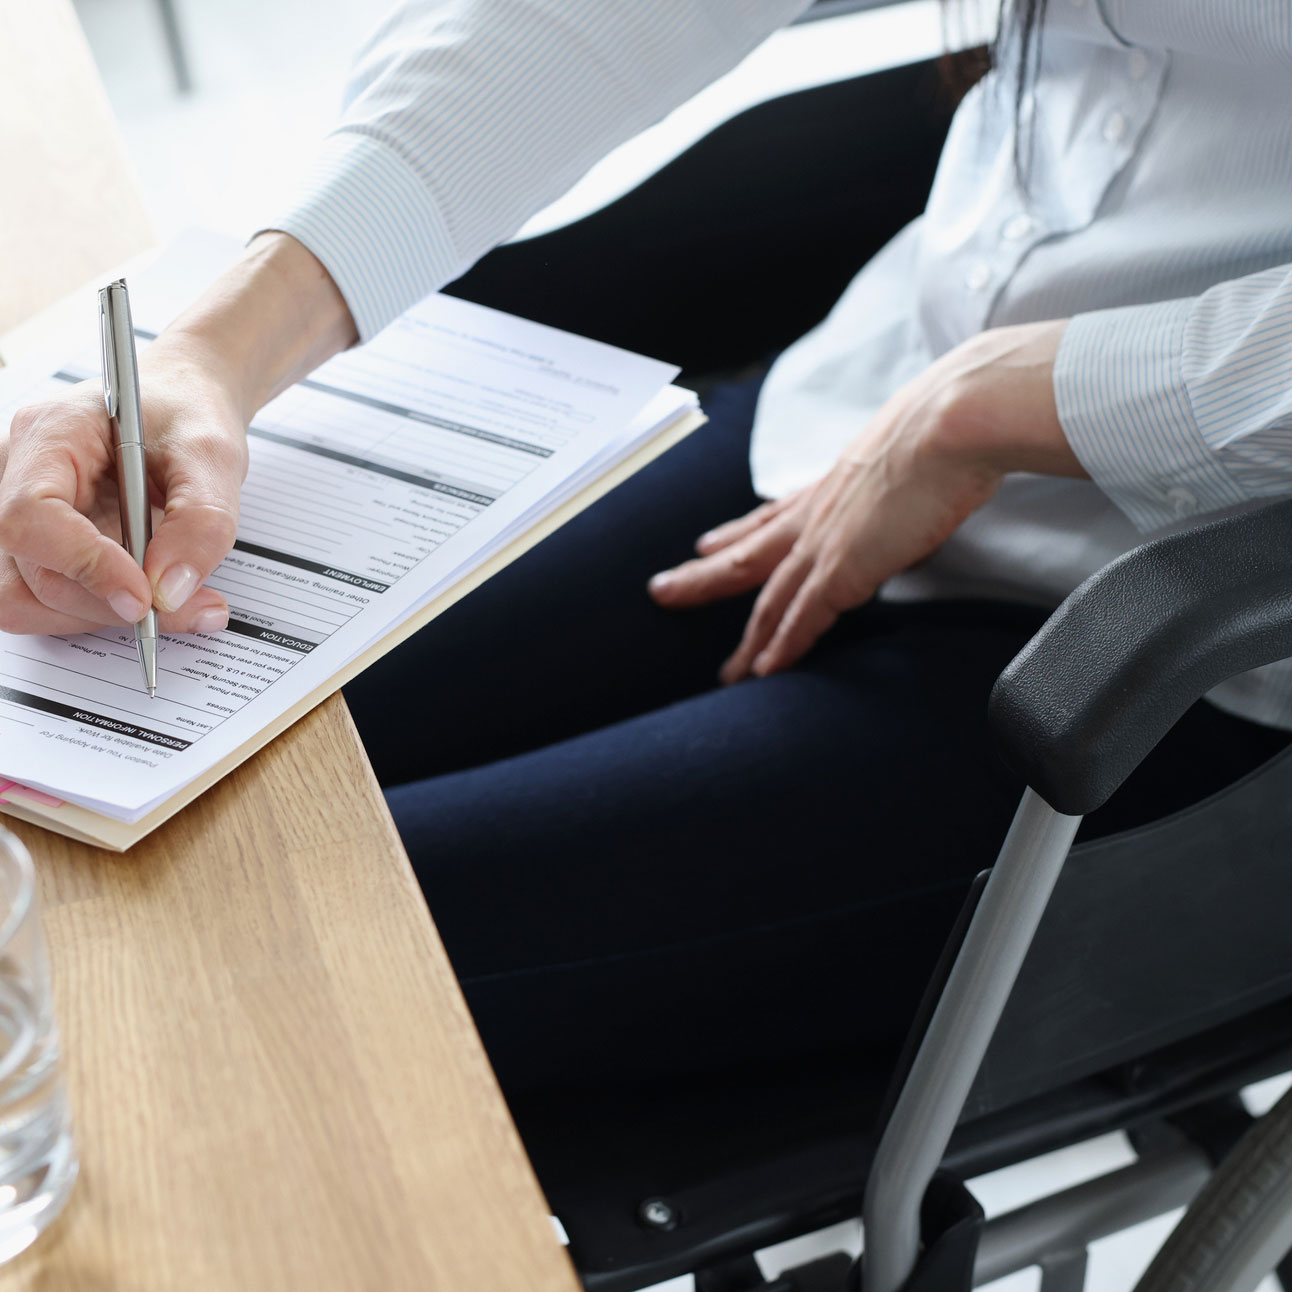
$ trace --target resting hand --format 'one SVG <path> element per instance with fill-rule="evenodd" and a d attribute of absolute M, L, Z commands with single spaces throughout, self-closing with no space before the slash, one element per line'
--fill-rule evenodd
<path fill-rule="evenodd" d="M 984 332 L 947 354 L 899 392 L 880 411 L 822 480 L 705 534 L 697 543 L 698 558 L 654 577 L 650 592 L 662 606 L 687 608 L 763 586 L 740 644 L 721 669 L 723 682 L 772 673 L 796 663 L 844 612 L 868 601 L 886 579 L 931 555 L 973 511 L 984 504 L 1011 470 L 1080 477 L 1085 474 L 1063 435 L 1055 407 L 1051 374 L 1065 322 L 1049 322 Z"/>
<path fill-rule="evenodd" d="M 162 338 L 140 357 L 145 439 L 156 521 L 142 571 L 121 545 L 114 445 L 99 380 L 85 382 L 54 399 L 24 407 L 14 416 L 7 441 L 0 440 L 0 629 L 22 633 L 64 633 L 138 622 L 152 605 L 160 611 L 163 632 L 217 631 L 228 622 L 227 602 L 216 590 L 200 586 L 230 549 L 236 536 L 238 497 L 248 461 L 243 415 L 212 358 L 182 340 Z"/>

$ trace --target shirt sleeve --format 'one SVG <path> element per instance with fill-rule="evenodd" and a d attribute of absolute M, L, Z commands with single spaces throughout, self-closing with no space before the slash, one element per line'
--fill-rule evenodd
<path fill-rule="evenodd" d="M 807 7 L 808 0 L 652 0 L 642 4 L 611 0 L 404 0 L 365 42 L 356 57 L 339 124 L 327 140 L 295 204 L 269 226 L 293 234 L 324 263 L 349 305 L 364 341 L 422 296 L 452 280 L 575 182 L 595 162 L 736 64 L 769 34 Z"/>
<path fill-rule="evenodd" d="M 1248 501 L 1292 493 L 1292 266 L 1284 266 L 1218 285 L 1195 298 L 1089 313 L 1073 318 L 1066 329 L 1055 365 L 1054 386 L 1060 421 L 1073 450 L 1092 478 L 1142 532 L 1192 516 Z"/>
<path fill-rule="evenodd" d="M 1112 42 L 1160 50 L 1185 52 L 1242 64 L 1292 70 L 1292 20 L 1285 0 L 1067 0 L 1046 6 L 1045 29 L 1059 29 L 1107 43 Z"/>

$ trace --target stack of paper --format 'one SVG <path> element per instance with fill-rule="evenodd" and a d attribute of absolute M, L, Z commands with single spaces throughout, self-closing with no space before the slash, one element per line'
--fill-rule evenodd
<path fill-rule="evenodd" d="M 97 828 L 89 814 L 151 828 L 409 631 L 618 479 L 630 459 L 672 442 L 699 421 L 694 394 L 669 385 L 676 368 L 447 297 L 434 295 L 363 348 L 341 355 L 261 410 L 250 429 L 251 457 L 236 548 L 210 579 L 232 606 L 229 628 L 217 634 L 165 638 L 160 656 L 158 695 L 151 701 L 142 686 L 131 630 L 108 629 L 84 636 L 41 638 L 0 634 L 0 776 L 89 811 L 62 811 L 12 793 L 7 808 L 113 847 L 126 846 L 145 831 Z M 191 235 L 130 286 L 141 346 L 234 250 L 224 239 Z M 0 419 L 6 427 L 15 407 L 97 373 L 97 354 L 0 376 Z"/>

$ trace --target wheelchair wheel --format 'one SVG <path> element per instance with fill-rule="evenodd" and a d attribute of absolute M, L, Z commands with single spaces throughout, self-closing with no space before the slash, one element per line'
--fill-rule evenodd
<path fill-rule="evenodd" d="M 1265 1116 L 1258 1120 L 1220 1165 L 1180 1221 L 1136 1287 L 1136 1292 L 1250 1292 L 1272 1271 L 1292 1246 L 1292 1089 Z"/>

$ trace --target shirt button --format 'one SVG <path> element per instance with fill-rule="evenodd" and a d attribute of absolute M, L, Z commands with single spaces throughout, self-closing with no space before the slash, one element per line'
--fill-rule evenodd
<path fill-rule="evenodd" d="M 968 268 L 965 277 L 965 284 L 968 289 L 975 292 L 982 290 L 990 282 L 991 273 L 990 268 L 985 261 L 977 261 Z"/>
<path fill-rule="evenodd" d="M 1185 518 L 1195 514 L 1198 507 L 1197 499 L 1193 492 L 1182 486 L 1173 486 L 1166 491 L 1166 500 L 1172 507 L 1177 518 Z"/>
<path fill-rule="evenodd" d="M 1113 111 L 1105 119 L 1102 130 L 1103 138 L 1109 143 L 1116 144 L 1124 137 L 1127 127 L 1127 119 L 1121 111 Z"/>
<path fill-rule="evenodd" d="M 1136 80 L 1142 79 L 1148 71 L 1149 64 L 1147 55 L 1141 50 L 1133 50 L 1129 59 L 1129 72 L 1131 77 Z"/>
<path fill-rule="evenodd" d="M 1019 241 L 1026 237 L 1034 229 L 1034 222 L 1031 217 L 1025 214 L 1018 214 L 1007 221 L 1002 230 L 1002 237 L 1009 241 Z"/>

